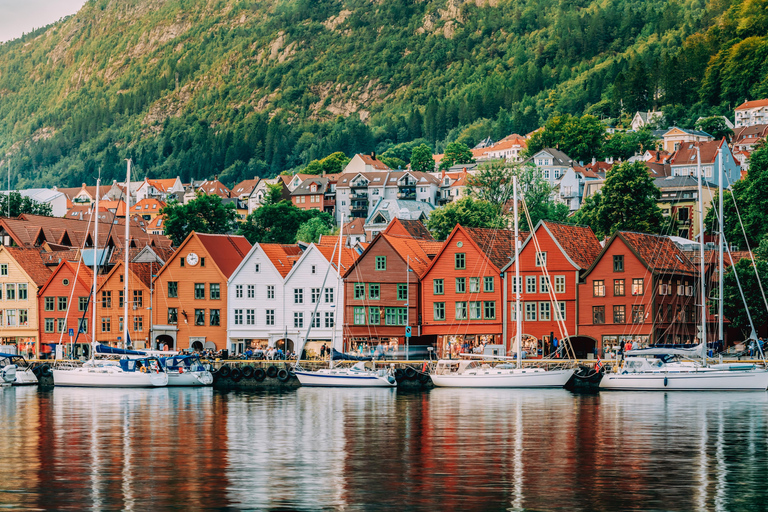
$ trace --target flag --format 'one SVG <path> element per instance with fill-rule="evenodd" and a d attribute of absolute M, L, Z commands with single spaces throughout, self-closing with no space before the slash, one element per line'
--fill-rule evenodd
<path fill-rule="evenodd" d="M 600 371 L 603 367 L 603 365 L 599 357 L 600 356 L 597 356 L 597 360 L 595 365 L 595 369 L 596 371 Z"/>

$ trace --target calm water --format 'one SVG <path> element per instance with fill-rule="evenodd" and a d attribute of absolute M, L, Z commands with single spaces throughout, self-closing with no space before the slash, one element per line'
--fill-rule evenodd
<path fill-rule="evenodd" d="M 580 396 L 564 391 L 462 390 L 440 389 L 412 395 L 392 390 L 303 389 L 282 393 L 217 392 L 211 389 L 117 390 L 2 388 L 0 400 L 0 508 L 27 510 L 198 510 L 202 509 L 317 510 L 768 510 L 768 393 L 605 393 L 598 396 Z"/>

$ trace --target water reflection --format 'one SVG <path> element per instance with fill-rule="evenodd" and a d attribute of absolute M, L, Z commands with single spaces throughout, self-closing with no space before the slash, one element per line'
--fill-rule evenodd
<path fill-rule="evenodd" d="M 760 393 L 612 393 L 580 397 L 564 391 L 435 389 L 427 393 L 399 393 L 393 390 L 317 389 L 305 388 L 286 393 L 243 393 L 196 389 L 117 390 L 5 388 L 0 389 L 0 450 L 8 464 L 0 465 L 0 506 L 19 509 L 168 510 L 208 509 L 299 510 L 549 510 L 558 508 L 589 510 L 665 509 L 706 510 L 763 509 L 765 494 L 767 395 Z"/>

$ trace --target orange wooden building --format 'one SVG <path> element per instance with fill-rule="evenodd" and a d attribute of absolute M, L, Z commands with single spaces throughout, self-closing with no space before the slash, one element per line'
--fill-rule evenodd
<path fill-rule="evenodd" d="M 97 340 L 102 343 L 126 349 L 126 341 L 123 337 L 124 297 L 124 262 L 120 261 L 112 268 L 98 288 L 97 297 Z M 130 263 L 128 309 L 128 334 L 130 338 L 130 346 L 135 349 L 143 348 L 148 349 L 153 349 L 150 338 L 151 317 L 150 302 L 151 263 Z M 155 264 L 154 269 L 160 268 Z"/>

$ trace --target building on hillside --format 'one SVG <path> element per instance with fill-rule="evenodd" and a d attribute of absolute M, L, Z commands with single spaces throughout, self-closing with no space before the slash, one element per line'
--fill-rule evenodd
<path fill-rule="evenodd" d="M 466 195 L 468 177 L 470 176 L 466 168 L 464 168 L 460 171 L 456 172 L 451 172 L 443 171 L 440 176 L 440 189 L 438 193 L 437 206 L 442 206 L 450 202 L 460 199 Z"/>
<path fill-rule="evenodd" d="M 202 182 L 198 187 L 197 185 L 196 191 L 201 192 L 207 195 L 216 195 L 222 198 L 230 198 L 230 190 L 222 183 L 216 177 L 212 180 L 206 180 Z"/>
<path fill-rule="evenodd" d="M 432 260 L 422 279 L 422 334 L 436 337 L 438 358 L 459 357 L 459 354 L 493 349 L 496 355 L 505 356 L 509 349 L 504 336 L 504 322 L 505 318 L 502 269 L 508 264 L 513 253 L 513 233 L 507 230 L 476 228 L 467 228 L 457 225 L 442 246 L 441 250 Z"/>
<path fill-rule="evenodd" d="M 503 160 L 512 163 L 519 163 L 524 160 L 523 155 L 527 148 L 527 142 L 523 137 L 517 134 L 513 134 L 508 136 L 496 143 L 486 148 L 480 156 L 476 157 L 478 161 L 497 160 Z"/>
<path fill-rule="evenodd" d="M 724 138 L 722 140 L 699 143 L 684 143 L 671 158 L 669 162 L 672 176 L 698 176 L 698 164 L 701 163 L 702 176 L 705 181 L 713 183 L 717 186 L 719 182 L 720 154 L 722 150 L 722 161 L 724 181 L 723 185 L 726 189 L 741 178 L 741 168 L 740 163 L 736 161 Z"/>
<path fill-rule="evenodd" d="M 291 193 L 291 198 L 292 204 L 298 208 L 306 210 L 313 209 L 333 214 L 335 206 L 336 194 L 336 176 L 332 177 L 310 177 L 301 182 Z"/>
<path fill-rule="evenodd" d="M 561 177 L 566 173 L 569 168 L 573 168 L 575 163 L 570 157 L 558 149 L 552 148 L 544 148 L 526 160 L 525 163 L 535 165 L 540 171 L 542 178 L 553 186 L 560 182 Z"/>
<path fill-rule="evenodd" d="M 231 197 L 238 198 L 242 200 L 247 202 L 250 196 L 258 185 L 260 178 L 255 176 L 253 179 L 244 180 L 234 186 L 231 190 Z"/>
<path fill-rule="evenodd" d="M 175 194 L 184 192 L 184 186 L 178 175 L 176 178 L 162 179 L 152 179 L 146 178 L 137 185 L 134 191 L 134 182 L 131 183 L 131 188 L 132 202 L 136 203 L 146 199 L 155 199 L 160 201 L 167 202 L 175 198 Z M 124 182 L 120 184 L 124 187 Z"/>
<path fill-rule="evenodd" d="M 41 188 L 33 188 L 31 189 L 20 190 L 16 191 L 23 197 L 26 197 L 37 203 L 44 204 L 48 204 L 51 208 L 51 213 L 53 217 L 62 217 L 66 215 L 68 209 L 67 204 L 68 199 L 62 192 L 55 189 Z M 0 191 L 0 194 L 7 194 L 7 191 Z"/>
<path fill-rule="evenodd" d="M 574 212 L 580 208 L 584 195 L 585 184 L 590 181 L 600 180 L 600 176 L 595 172 L 585 167 L 573 166 L 567 169 L 561 178 L 559 192 L 560 200 L 569 206 L 570 211 Z"/>
<path fill-rule="evenodd" d="M 139 215 L 144 221 L 149 222 L 161 214 L 161 210 L 166 206 L 166 203 L 160 200 L 152 198 L 146 198 L 130 206 L 131 215 Z"/>
<path fill-rule="evenodd" d="M 153 267 L 152 263 L 130 263 L 128 299 L 128 339 L 124 338 L 124 320 L 125 316 L 124 303 L 125 282 L 124 261 L 119 261 L 100 283 L 97 293 L 97 315 L 96 338 L 98 342 L 119 348 L 150 349 L 163 350 L 162 345 L 158 346 L 152 343 L 151 334 L 151 282 Z M 154 270 L 160 269 L 159 265 L 154 265 Z"/>
<path fill-rule="evenodd" d="M 54 186 L 53 190 L 64 194 L 68 201 L 67 206 L 68 209 L 73 206 L 87 204 L 89 205 L 95 201 L 96 195 L 96 186 L 88 186 L 84 183 L 82 183 L 81 187 L 65 188 L 59 188 Z M 99 194 L 106 193 L 109 189 L 108 187 L 104 187 L 100 187 Z M 102 194 L 100 199 L 104 198 Z"/>
<path fill-rule="evenodd" d="M 663 150 L 669 153 L 675 152 L 687 143 L 698 143 L 714 141 L 714 137 L 707 133 L 702 131 L 684 129 L 677 127 L 672 127 L 663 134 Z"/>
<path fill-rule="evenodd" d="M 661 192 L 658 204 L 664 216 L 671 219 L 670 231 L 671 235 L 690 240 L 697 240 L 699 236 L 698 185 L 698 179 L 693 176 L 671 176 L 664 178 L 655 179 L 654 184 Z M 703 180 L 702 187 L 702 196 L 704 212 L 708 210 L 711 205 L 713 198 L 717 193 L 717 185 Z"/>
<path fill-rule="evenodd" d="M 0 247 L 0 346 L 13 348 L 17 353 L 29 358 L 35 358 L 40 356 L 39 337 L 39 313 L 37 299 L 38 291 L 47 281 L 52 271 L 44 264 L 38 251 L 34 250 L 5 247 Z M 2 348 L 0 352 L 7 352 L 8 348 Z"/>
<path fill-rule="evenodd" d="M 430 213 L 434 210 L 434 206 L 430 203 L 411 200 L 402 200 L 380 199 L 366 219 L 364 227 L 367 241 L 372 241 L 375 236 L 388 228 L 393 220 L 398 219 L 409 221 L 416 221 L 423 225 L 428 218 Z"/>
<path fill-rule="evenodd" d="M 343 226 L 343 234 L 346 238 L 347 242 L 347 247 L 354 247 L 359 242 L 366 242 L 367 236 L 365 229 L 364 230 L 365 219 L 359 217 L 355 217 L 349 222 L 345 222 Z"/>
<path fill-rule="evenodd" d="M 292 351 L 297 350 L 302 328 L 293 328 L 293 318 L 286 317 L 286 304 L 294 297 L 286 295 L 285 279 L 303 253 L 298 245 L 266 244 L 255 243 L 229 277 L 227 285 L 229 308 L 228 314 L 232 320 L 228 325 L 227 337 L 230 349 L 241 353 L 249 348 L 278 347 Z"/>
<path fill-rule="evenodd" d="M 192 232 L 159 271 L 153 281 L 154 295 L 152 331 L 155 343 L 166 345 L 173 350 L 188 349 L 196 350 L 209 349 L 219 350 L 227 348 L 227 280 L 252 247 L 243 236 L 204 234 Z"/>
<path fill-rule="evenodd" d="M 663 122 L 664 117 L 663 112 L 657 111 L 643 112 L 637 111 L 633 118 L 630 125 L 633 131 L 638 131 L 643 128 L 655 126 Z"/>
<path fill-rule="evenodd" d="M 532 233 L 528 235 L 520 250 L 520 280 L 515 287 L 515 275 L 514 257 L 502 270 L 507 277 L 506 300 L 508 304 L 508 338 L 512 344 L 516 332 L 515 297 L 516 289 L 520 290 L 520 319 L 523 338 L 523 348 L 528 356 L 536 357 L 539 353 L 548 354 L 554 351 L 554 338 L 561 340 L 568 338 L 577 357 L 586 358 L 593 354 L 595 346 L 590 339 L 579 336 L 578 316 L 580 296 L 579 285 L 581 277 L 594 262 L 603 248 L 589 227 L 544 221 L 540 221 Z"/>
<path fill-rule="evenodd" d="M 579 289 L 579 336 L 591 338 L 601 358 L 607 352 L 616 353 L 629 341 L 636 342 L 642 347 L 654 344 L 696 344 L 699 313 L 698 306 L 698 272 L 686 255 L 667 237 L 638 233 L 618 231 L 608 240 L 599 256 L 583 276 Z"/>
<path fill-rule="evenodd" d="M 734 126 L 737 128 L 745 126 L 750 126 L 764 124 L 768 124 L 768 99 L 759 99 L 761 100 L 746 101 L 737 107 L 735 109 L 735 121 Z"/>
<path fill-rule="evenodd" d="M 377 158 L 375 152 L 370 154 L 356 154 L 345 167 L 341 174 L 353 174 L 375 172 L 384 172 L 392 170 L 387 165 Z"/>
<path fill-rule="evenodd" d="M 248 213 L 250 214 L 261 206 L 265 199 L 269 185 L 279 185 L 281 188 L 282 199 L 290 200 L 290 191 L 287 184 L 292 178 L 288 176 L 279 176 L 272 179 L 261 179 L 255 187 L 248 198 Z"/>

